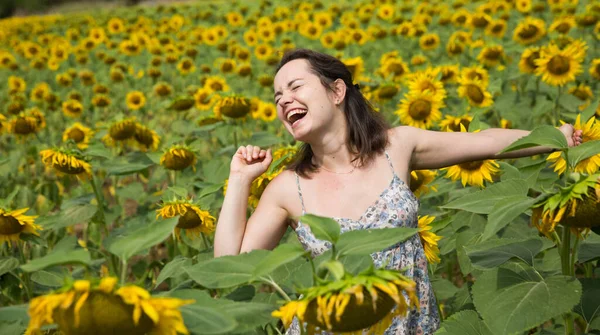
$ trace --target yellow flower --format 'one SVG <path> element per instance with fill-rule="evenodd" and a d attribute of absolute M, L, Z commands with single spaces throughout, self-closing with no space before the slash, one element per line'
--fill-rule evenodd
<path fill-rule="evenodd" d="M 8 80 L 8 84 L 9 94 L 13 94 L 23 92 L 26 90 L 26 83 L 24 79 L 20 77 L 16 76 L 9 76 Z"/>
<path fill-rule="evenodd" d="M 493 100 L 490 92 L 487 91 L 484 84 L 480 80 L 476 79 L 468 79 L 465 77 L 461 77 L 459 80 L 459 84 L 458 93 L 459 97 L 466 97 L 468 101 L 471 106 L 482 107 L 487 107 L 493 104 Z"/>
<path fill-rule="evenodd" d="M 506 21 L 499 19 L 500 20 L 495 20 L 491 22 L 486 29 L 485 33 L 488 35 L 493 36 L 499 38 L 503 38 L 507 28 L 507 24 Z"/>
<path fill-rule="evenodd" d="M 591 117 L 585 124 L 582 124 L 581 119 L 581 114 L 578 114 L 573 129 L 582 131 L 582 144 L 589 141 L 600 140 L 600 124 L 596 121 L 595 117 Z M 597 154 L 581 161 L 575 166 L 574 171 L 583 173 L 592 174 L 597 172 L 600 167 L 600 154 Z M 554 163 L 551 166 L 559 175 L 564 173 L 567 168 L 567 161 L 563 158 L 561 150 L 552 153 L 547 157 L 547 161 Z"/>
<path fill-rule="evenodd" d="M 537 66 L 535 74 L 541 76 L 543 81 L 549 85 L 558 86 L 562 86 L 569 82 L 574 81 L 577 75 L 582 72 L 582 68 L 581 64 L 585 57 L 585 50 L 587 46 L 579 44 L 572 44 L 561 51 L 556 45 L 552 44 L 541 50 L 539 58 L 534 61 Z"/>
<path fill-rule="evenodd" d="M 565 17 L 560 17 L 555 19 L 550 26 L 549 29 L 550 32 L 556 31 L 562 34 L 568 34 L 571 29 L 576 27 L 577 24 L 574 17 L 572 16 L 563 16 Z"/>
<path fill-rule="evenodd" d="M 118 34 L 125 31 L 125 26 L 123 21 L 119 18 L 112 18 L 108 21 L 107 25 L 107 29 L 110 34 Z"/>
<path fill-rule="evenodd" d="M 258 112 L 260 117 L 263 121 L 270 122 L 274 121 L 277 117 L 277 113 L 276 106 L 272 103 L 263 103 L 265 102 L 261 103 L 259 108 L 259 112 Z"/>
<path fill-rule="evenodd" d="M 516 9 L 520 12 L 524 14 L 531 12 L 532 6 L 531 0 L 517 0 L 515 4 Z"/>
<path fill-rule="evenodd" d="M 407 64 L 403 60 L 399 58 L 390 58 L 385 61 L 377 71 L 378 74 L 387 79 L 397 82 L 401 81 L 410 71 Z"/>
<path fill-rule="evenodd" d="M 127 143 L 131 140 L 135 133 L 137 123 L 136 123 L 134 119 L 127 119 L 123 120 L 115 121 L 110 125 L 108 133 L 101 140 L 108 146 L 115 146 L 115 144 L 123 145 Z"/>
<path fill-rule="evenodd" d="M 62 103 L 62 110 L 65 116 L 71 117 L 74 118 L 80 117 L 83 111 L 83 106 L 79 101 L 75 100 L 68 100 Z"/>
<path fill-rule="evenodd" d="M 444 107 L 443 98 L 428 90 L 423 91 L 412 91 L 407 94 L 399 106 L 400 107 L 395 114 L 399 116 L 401 123 L 407 125 L 424 129 L 428 129 L 432 127 L 435 122 L 441 119 L 442 115 L 440 111 L 440 108 Z"/>
<path fill-rule="evenodd" d="M 537 66 L 535 61 L 540 57 L 540 47 L 530 47 L 525 49 L 521 56 L 519 63 L 519 68 L 521 72 L 532 74 L 536 72 Z"/>
<path fill-rule="evenodd" d="M 39 236 L 38 230 L 42 230 L 42 228 L 34 222 L 37 216 L 28 216 L 23 214 L 29 210 L 29 208 L 24 208 L 10 211 L 0 207 L 0 246 L 5 242 L 11 246 L 11 242 L 15 242 L 19 241 L 21 233 L 31 234 Z"/>
<path fill-rule="evenodd" d="M 486 87 L 488 87 L 487 86 L 489 82 L 489 75 L 488 71 L 484 68 L 478 65 L 473 66 L 469 67 L 464 67 L 461 72 L 460 77 L 463 77 L 467 79 L 476 80 L 474 79 L 481 81 L 482 85 Z"/>
<path fill-rule="evenodd" d="M 412 170 L 410 178 L 410 188 L 411 190 L 417 198 L 424 194 L 426 194 L 431 190 L 437 192 L 436 186 L 428 186 L 434 180 L 437 173 L 436 171 L 426 170 Z"/>
<path fill-rule="evenodd" d="M 513 40 L 521 44 L 525 45 L 529 45 L 534 43 L 540 40 L 546 33 L 544 20 L 540 19 L 531 17 L 527 17 L 524 21 L 520 22 L 515 29 L 513 33 Z"/>
<path fill-rule="evenodd" d="M 92 172 L 91 165 L 81 158 L 77 153 L 61 148 L 57 148 L 55 149 L 48 149 L 40 151 L 40 154 L 42 161 L 48 169 L 53 169 L 60 175 L 65 174 L 78 176 L 76 177 L 84 179 L 90 177 Z"/>
<path fill-rule="evenodd" d="M 169 84 L 165 82 L 160 82 L 155 85 L 154 84 L 153 90 L 154 94 L 160 97 L 164 97 L 168 96 L 172 93 L 173 89 L 173 87 Z"/>
<path fill-rule="evenodd" d="M 437 241 L 438 242 L 442 237 L 432 232 L 431 222 L 436 218 L 434 216 L 420 216 L 418 220 L 419 236 L 424 249 L 425 255 L 429 263 L 439 263 L 441 260 L 439 256 L 440 252 Z"/>
<path fill-rule="evenodd" d="M 78 122 L 77 122 L 63 132 L 63 142 L 68 142 L 66 141 L 71 140 L 75 142 L 78 148 L 83 149 L 87 148 L 90 140 L 93 135 L 93 131 L 89 128 L 83 125 Z"/>
<path fill-rule="evenodd" d="M 207 110 L 211 109 L 214 104 L 220 99 L 219 95 L 215 94 L 210 88 L 199 88 L 194 95 L 195 105 L 197 109 L 202 110 Z"/>
<path fill-rule="evenodd" d="M 493 175 L 497 174 L 500 171 L 498 163 L 493 160 L 482 160 L 478 161 L 475 161 L 458 164 L 444 169 L 447 170 L 446 176 L 455 181 L 460 179 L 463 187 L 467 185 L 474 186 L 484 187 L 484 181 L 493 182 Z"/>
<path fill-rule="evenodd" d="M 307 335 L 320 334 L 323 329 L 334 333 L 357 333 L 382 334 L 390 325 L 395 317 L 404 317 L 410 309 L 418 308 L 419 302 L 416 293 L 416 283 L 396 271 L 381 269 L 370 269 L 354 277 L 346 274 L 340 280 L 326 282 L 320 285 L 301 290 L 303 296 L 300 300 L 288 302 L 278 310 L 273 312 L 272 316 L 280 318 L 287 329 L 295 316 L 303 323 L 307 323 Z"/>
<path fill-rule="evenodd" d="M 300 24 L 299 29 L 299 33 L 303 36 L 308 38 L 312 40 L 318 40 L 320 37 L 323 31 L 323 27 L 313 22 L 309 21 Z"/>
<path fill-rule="evenodd" d="M 126 99 L 126 104 L 128 109 L 134 110 L 138 110 L 145 106 L 146 100 L 145 96 L 144 95 L 141 91 L 132 91 L 127 94 Z"/>
<path fill-rule="evenodd" d="M 445 84 L 449 83 L 453 83 L 457 82 L 458 78 L 460 72 L 459 65 L 443 65 L 438 68 L 441 74 L 441 76 L 440 81 Z"/>
<path fill-rule="evenodd" d="M 221 97 L 215 106 L 214 113 L 218 119 L 222 116 L 227 116 L 227 117 L 236 119 L 245 117 L 250 111 L 250 104 L 248 99 L 244 97 L 238 96 L 228 96 L 224 97 Z"/>
<path fill-rule="evenodd" d="M 384 4 L 380 5 L 378 10 L 377 12 L 377 16 L 381 19 L 385 21 L 391 21 L 394 16 L 395 10 L 394 5 L 390 4 Z"/>
<path fill-rule="evenodd" d="M 592 60 L 589 70 L 589 74 L 593 77 L 598 80 L 600 80 L 600 58 L 597 58 Z"/>
<path fill-rule="evenodd" d="M 39 102 L 43 101 L 45 96 L 52 91 L 49 85 L 46 82 L 42 82 L 38 84 L 32 89 L 30 96 L 31 96 L 31 100 L 38 102 Z"/>
<path fill-rule="evenodd" d="M 440 40 L 439 36 L 435 33 L 426 33 L 428 34 L 423 34 L 419 39 L 419 44 L 421 49 L 425 51 L 428 51 L 436 49 L 439 46 Z"/>
<path fill-rule="evenodd" d="M 160 141 L 158 134 L 153 130 L 152 130 L 147 127 L 140 124 L 136 124 L 135 134 L 134 132 L 133 138 L 139 146 L 140 150 L 145 151 L 149 150 L 156 151 L 158 148 Z"/>
<path fill-rule="evenodd" d="M 229 86 L 228 86 L 226 81 L 223 77 L 217 76 L 209 76 L 211 77 L 207 77 L 205 82 L 204 83 L 204 88 L 209 89 L 211 93 L 214 92 L 224 92 L 229 91 Z"/>
<path fill-rule="evenodd" d="M 434 69 L 429 68 L 424 71 L 421 71 L 411 74 L 407 84 L 410 91 L 422 92 L 426 90 L 430 91 L 435 97 L 442 100 L 446 98 L 446 90 L 445 90 L 442 82 L 436 79 L 438 77 L 439 69 Z"/>
<path fill-rule="evenodd" d="M 346 66 L 352 75 L 352 80 L 357 81 L 361 80 L 363 71 L 364 71 L 364 60 L 360 57 L 356 57 L 352 58 L 342 59 L 342 61 Z"/>
<path fill-rule="evenodd" d="M 582 104 L 578 107 L 580 111 L 583 111 L 591 102 L 593 98 L 593 95 L 591 87 L 587 85 L 581 84 L 577 86 L 569 89 L 569 93 L 575 96 L 580 100 L 582 101 Z"/>
<path fill-rule="evenodd" d="M 185 57 L 178 63 L 177 68 L 178 69 L 180 74 L 183 75 L 187 75 L 196 71 L 196 67 L 192 59 L 188 57 Z"/>
<path fill-rule="evenodd" d="M 230 12 L 226 14 L 226 18 L 229 25 L 233 27 L 239 27 L 243 25 L 244 24 L 244 20 L 242 15 L 240 13 L 234 12 Z"/>
<path fill-rule="evenodd" d="M 182 170 L 190 166 L 195 172 L 195 165 L 197 161 L 197 157 L 191 149 L 184 145 L 174 145 L 167 149 L 160 159 L 160 164 L 164 166 L 166 169 L 173 170 Z"/>
<path fill-rule="evenodd" d="M 485 66 L 492 67 L 498 65 L 502 61 L 505 56 L 503 47 L 500 45 L 496 45 L 492 46 L 487 46 L 482 49 L 477 57 L 478 61 Z"/>
<path fill-rule="evenodd" d="M 133 285 L 121 287 L 115 291 L 117 280 L 113 277 L 105 277 L 94 288 L 89 280 L 77 280 L 67 290 L 38 297 L 31 300 L 29 307 L 30 321 L 25 335 L 35 335 L 42 334 L 41 328 L 46 325 L 56 323 L 60 332 L 69 335 L 80 335 L 97 333 L 100 324 L 103 333 L 117 334 L 117 333 L 158 335 L 163 334 L 190 334 L 184 324 L 181 313 L 177 308 L 194 302 L 194 300 L 183 300 L 175 298 L 153 298 L 146 290 Z"/>
<path fill-rule="evenodd" d="M 215 217 L 211 216 L 209 212 L 201 209 L 196 205 L 185 199 L 164 202 L 161 207 L 161 208 L 157 210 L 157 217 L 168 218 L 179 216 L 178 223 L 175 229 L 175 234 L 177 238 L 180 238 L 181 231 L 182 229 L 189 238 L 196 238 L 200 236 L 200 234 L 209 234 L 215 231 Z"/>

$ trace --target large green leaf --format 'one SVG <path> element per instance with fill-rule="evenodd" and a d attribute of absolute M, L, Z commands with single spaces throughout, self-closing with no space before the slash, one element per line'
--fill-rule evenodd
<path fill-rule="evenodd" d="M 592 321 L 599 319 L 600 315 L 600 278 L 580 278 L 579 280 L 581 283 L 583 292 L 581 298 L 581 300 L 577 306 L 575 306 L 575 311 L 580 314 L 589 325 L 587 330 L 592 329 L 594 322 Z"/>
<path fill-rule="evenodd" d="M 581 284 L 573 277 L 560 275 L 544 278 L 530 268 L 524 266 L 520 268 L 515 263 L 511 266 L 497 268 L 483 273 L 474 284 L 472 290 L 474 303 L 479 313 L 494 332 L 501 335 L 522 332 L 537 326 L 572 309 L 574 305 L 578 303 L 581 295 Z"/>
<path fill-rule="evenodd" d="M 339 241 L 336 245 L 340 255 L 352 255 L 369 254 L 380 251 L 404 241 L 411 237 L 418 232 L 418 228 L 407 228 L 399 227 L 397 228 L 384 228 L 378 229 L 356 230 L 348 231 L 340 236 Z"/>
<path fill-rule="evenodd" d="M 247 283 L 251 280 L 256 265 L 265 257 L 270 253 L 266 250 L 257 249 L 250 252 L 234 256 L 224 256 L 197 263 L 196 265 L 183 268 L 192 279 L 202 286 L 213 289 L 216 288 L 227 288 Z"/>
<path fill-rule="evenodd" d="M 164 266 L 156 280 L 155 288 L 159 286 L 163 281 L 169 278 L 181 275 L 183 271 L 182 272 L 182 268 L 188 266 L 192 265 L 192 260 L 188 258 L 182 257 L 176 257 Z"/>
<path fill-rule="evenodd" d="M 31 276 L 31 280 L 38 284 L 45 286 L 52 287 L 62 287 L 65 282 L 64 276 L 59 273 L 44 270 L 40 270 L 35 272 Z"/>
<path fill-rule="evenodd" d="M 466 252 L 473 265 L 483 269 L 496 267 L 514 258 L 520 259 L 533 267 L 533 261 L 536 255 L 543 250 L 544 244 L 540 237 L 526 240 L 515 240 L 507 238 L 492 240 L 475 245 L 465 247 Z"/>
<path fill-rule="evenodd" d="M 192 334 L 230 334 L 238 325 L 237 321 L 222 309 L 215 306 L 209 307 L 196 304 L 181 306 L 180 309 L 181 313 L 184 319 L 185 325 Z"/>
<path fill-rule="evenodd" d="M 38 220 L 35 221 L 46 229 L 58 229 L 81 223 L 86 223 L 90 221 L 97 211 L 98 206 L 87 203 L 75 203 L 70 205 L 64 204 L 61 209 L 56 215 L 42 217 Z"/>
<path fill-rule="evenodd" d="M 543 125 L 536 128 L 528 135 L 519 139 L 503 149 L 500 153 L 504 153 L 536 146 L 545 146 L 558 149 L 565 149 L 569 146 L 563 133 L 555 127 L 547 125 Z"/>
<path fill-rule="evenodd" d="M 21 265 L 21 269 L 26 272 L 31 272 L 40 270 L 51 266 L 67 264 L 79 264 L 90 265 L 92 260 L 88 251 L 84 249 L 61 249 L 55 248 L 54 250 L 43 257 L 34 259 L 23 265 Z"/>
<path fill-rule="evenodd" d="M 337 242 L 340 235 L 340 226 L 338 222 L 330 218 L 322 217 L 311 214 L 306 214 L 300 217 L 300 222 L 309 226 L 312 232 L 317 239 L 323 240 L 335 243 Z"/>
<path fill-rule="evenodd" d="M 151 166 L 156 164 L 145 154 L 140 152 L 135 152 L 124 157 L 120 159 L 112 160 L 104 162 L 106 170 L 109 175 L 126 175 L 136 173 L 142 171 Z"/>
<path fill-rule="evenodd" d="M 480 214 L 488 214 L 492 212 L 497 203 L 509 196 L 526 196 L 528 189 L 527 182 L 522 179 L 510 179 L 492 185 L 483 190 L 468 194 L 462 197 L 452 201 L 440 207 L 443 208 L 459 209 Z"/>
<path fill-rule="evenodd" d="M 26 325 L 19 321 L 14 321 L 16 322 L 0 322 L 0 334 L 5 335 L 20 335 L 24 334 L 27 327 Z"/>
<path fill-rule="evenodd" d="M 18 260 L 16 258 L 12 257 L 1 257 L 0 260 L 0 276 L 17 268 L 20 264 Z"/>
<path fill-rule="evenodd" d="M 105 240 L 105 246 L 108 251 L 118 256 L 123 261 L 128 261 L 128 259 L 137 253 L 161 242 L 171 235 L 178 222 L 178 217 L 162 220 L 151 223 L 133 225 L 122 231 L 120 235 Z"/>
<path fill-rule="evenodd" d="M 18 320 L 26 324 L 29 322 L 28 307 L 30 306 L 27 304 L 23 304 L 21 305 L 16 305 L 4 307 L 0 308 L 0 321 L 4 321 L 13 322 Z"/>
<path fill-rule="evenodd" d="M 508 196 L 505 198 L 498 201 L 494 206 L 488 218 L 488 222 L 484 229 L 482 240 L 486 240 L 492 237 L 513 220 L 530 208 L 536 201 L 536 199 L 521 195 L 517 195 L 513 196 Z"/>
<path fill-rule="evenodd" d="M 431 280 L 431 281 L 435 294 L 437 300 L 442 301 L 453 297 L 457 293 L 459 289 L 452 283 L 448 280 L 443 278 L 438 277 Z"/>
<path fill-rule="evenodd" d="M 581 264 L 592 260 L 600 258 L 600 235 L 594 233 L 590 233 L 586 239 L 580 244 L 578 254 L 578 260 Z"/>
<path fill-rule="evenodd" d="M 465 310 L 452 315 L 440 325 L 440 330 L 434 334 L 461 335 L 493 335 L 493 333 L 485 322 L 481 320 L 476 311 L 470 310 Z"/>
<path fill-rule="evenodd" d="M 303 256 L 306 252 L 301 245 L 287 243 L 285 244 L 281 244 L 272 251 L 258 264 L 256 266 L 253 272 L 253 279 L 257 279 L 260 277 L 268 275 L 279 267 L 295 260 Z"/>
<path fill-rule="evenodd" d="M 568 162 L 570 166 L 575 166 L 583 160 L 598 154 L 600 154 L 600 140 L 593 141 L 589 141 L 581 144 L 575 147 L 568 148 Z"/>

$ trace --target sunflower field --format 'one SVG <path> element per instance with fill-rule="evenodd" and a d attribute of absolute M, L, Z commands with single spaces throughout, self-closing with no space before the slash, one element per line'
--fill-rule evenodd
<path fill-rule="evenodd" d="M 284 334 L 294 318 L 302 320 L 302 333 L 382 334 L 392 317 L 403 316 L 418 305 L 414 281 L 397 271 L 374 267 L 369 254 L 397 244 L 418 233 L 424 246 L 442 323 L 436 334 L 502 335 L 507 334 L 588 334 L 600 332 L 600 120 L 600 2 L 591 0 L 344 0 L 201 1 L 167 5 L 131 7 L 77 14 L 11 18 L 0 21 L 0 334 Z M 474 132 L 489 128 L 519 128 L 533 131 L 507 148 L 506 152 L 539 145 L 555 148 L 553 153 L 514 160 L 470 162 L 438 170 L 412 171 L 409 186 L 420 202 L 419 227 L 365 230 L 340 234 L 340 226 L 331 219 L 309 215 L 302 218 L 319 239 L 329 241 L 335 248 L 314 259 L 304 251 L 291 228 L 275 250 L 257 250 L 235 256 L 213 257 L 214 230 L 227 187 L 231 157 L 240 145 L 250 144 L 273 149 L 274 160 L 268 171 L 253 182 L 247 211 L 251 214 L 267 184 L 290 163 L 298 147 L 278 120 L 273 97 L 273 73 L 284 52 L 301 47 L 333 54 L 347 65 L 363 93 L 393 126 L 404 125 L 447 132 Z M 558 127 L 566 122 L 583 131 L 583 144 L 570 148 Z"/>

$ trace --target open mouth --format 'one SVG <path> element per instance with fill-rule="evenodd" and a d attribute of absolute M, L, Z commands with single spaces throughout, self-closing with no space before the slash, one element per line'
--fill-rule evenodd
<path fill-rule="evenodd" d="M 303 118 L 307 113 L 307 111 L 305 110 L 298 109 L 291 111 L 287 116 L 287 120 L 289 121 L 292 126 L 297 122 Z"/>

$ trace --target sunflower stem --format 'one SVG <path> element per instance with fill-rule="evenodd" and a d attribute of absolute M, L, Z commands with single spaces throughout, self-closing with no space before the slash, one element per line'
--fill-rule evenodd
<path fill-rule="evenodd" d="M 562 274 L 568 276 L 572 276 L 572 265 L 570 261 L 571 259 L 570 255 L 571 251 L 570 246 L 570 242 L 571 236 L 569 227 L 562 227 L 562 237 L 561 256 Z M 571 312 L 568 312 L 563 315 L 565 326 L 565 335 L 574 335 L 574 321 L 573 316 Z"/>
<path fill-rule="evenodd" d="M 208 250 L 210 247 L 208 240 L 204 233 L 200 232 L 200 234 L 202 237 L 202 238 L 204 245 L 205 249 L 203 250 Z"/>
<path fill-rule="evenodd" d="M 260 277 L 259 279 L 272 286 L 286 301 L 290 301 L 292 300 L 274 280 L 269 276 L 270 277 Z"/>
<path fill-rule="evenodd" d="M 308 256 L 310 257 L 307 257 L 310 263 L 312 270 L 312 285 L 310 286 L 314 286 L 318 283 L 319 279 L 317 275 L 316 269 L 312 257 Z"/>
<path fill-rule="evenodd" d="M 96 179 L 94 175 L 92 173 L 92 177 L 90 178 L 90 182 L 92 186 L 98 205 L 98 210 L 100 214 L 100 219 L 103 225 L 105 233 L 108 237 L 108 232 L 107 225 L 105 217 L 104 208 L 104 200 L 102 195 L 99 191 L 96 184 Z"/>
<path fill-rule="evenodd" d="M 172 171 L 169 171 L 170 180 L 171 182 L 171 186 L 176 186 L 176 171 L 174 170 L 170 170 Z"/>
<path fill-rule="evenodd" d="M 123 260 L 122 263 L 121 273 L 120 280 L 121 285 L 124 285 L 126 281 L 127 269 L 128 265 L 126 260 Z"/>
<path fill-rule="evenodd" d="M 234 148 L 237 152 L 238 147 L 237 130 L 238 129 L 234 127 L 233 135 L 234 141 Z"/>
<path fill-rule="evenodd" d="M 554 118 L 553 122 L 555 126 L 559 126 L 560 120 L 560 109 L 559 104 L 561 93 L 562 87 L 560 86 L 558 86 L 558 93 L 556 99 L 554 110 Z"/>

